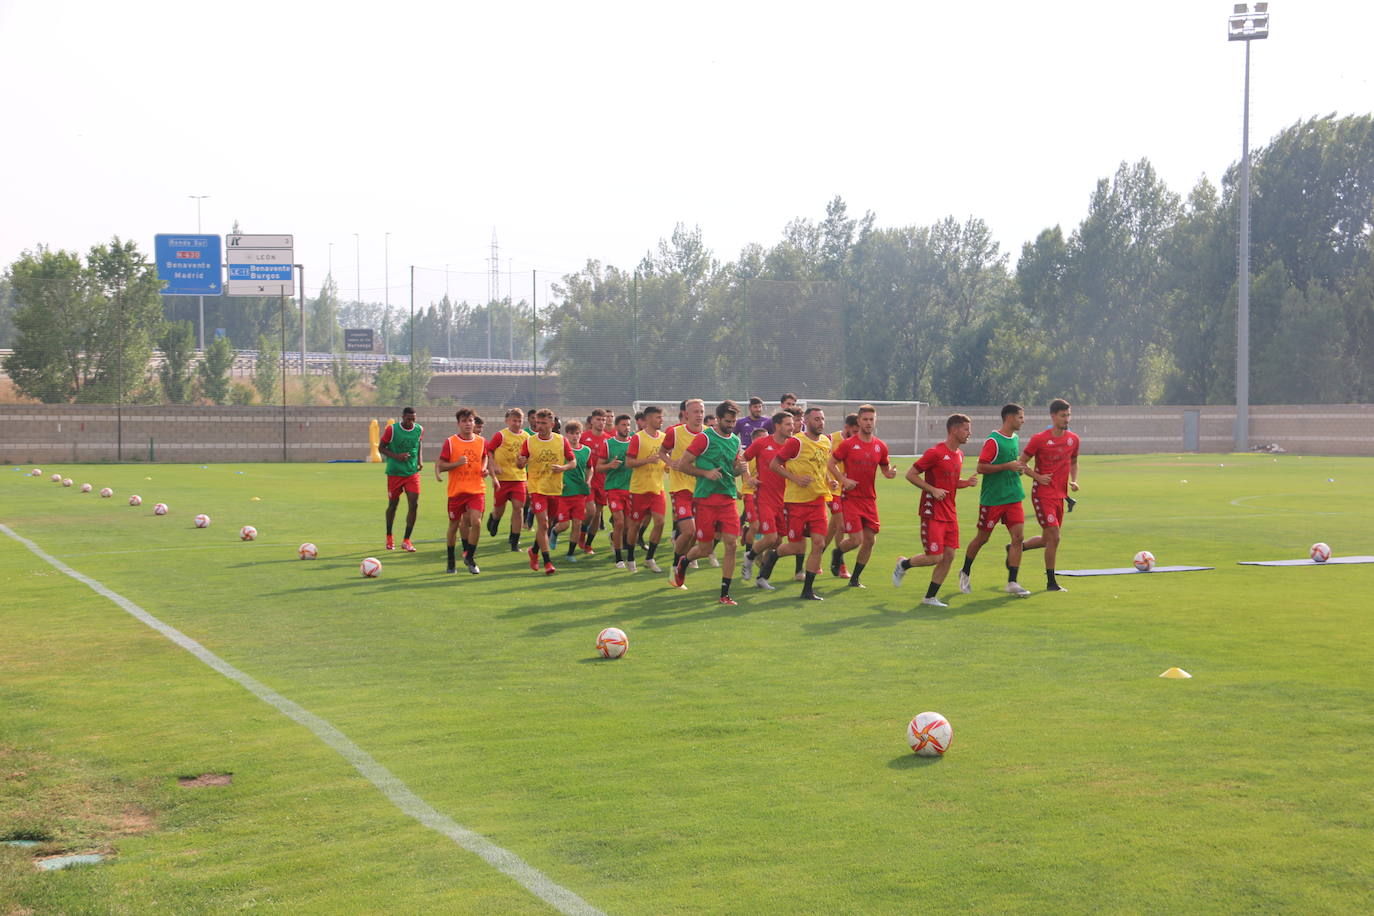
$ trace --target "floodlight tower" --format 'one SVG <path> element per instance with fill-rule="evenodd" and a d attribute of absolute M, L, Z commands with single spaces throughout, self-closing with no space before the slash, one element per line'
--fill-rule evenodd
<path fill-rule="evenodd" d="M 1249 302 L 1250 284 L 1249 263 L 1250 233 L 1249 205 L 1250 201 L 1249 114 L 1250 58 L 1252 41 L 1267 38 L 1269 33 L 1268 2 L 1256 2 L 1252 11 L 1247 3 L 1236 3 L 1228 20 L 1228 40 L 1245 42 L 1245 61 L 1239 231 L 1237 343 L 1236 386 L 1236 415 L 1233 446 L 1238 453 L 1249 449 Z"/>

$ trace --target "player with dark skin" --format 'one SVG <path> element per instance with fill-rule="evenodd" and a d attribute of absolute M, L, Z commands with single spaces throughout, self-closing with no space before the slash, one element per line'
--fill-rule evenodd
<path fill-rule="evenodd" d="M 408 507 L 406 522 L 406 531 L 412 531 L 417 520 L 419 492 L 406 492 Z M 399 502 L 399 495 L 389 498 L 385 516 L 387 531 L 392 530 Z M 411 457 L 411 452 L 407 451 L 398 453 L 392 452 L 384 445 L 378 445 L 378 452 L 385 457 L 400 462 L 408 461 Z M 400 426 L 407 431 L 415 427 L 416 414 L 413 408 L 408 407 L 403 410 Z M 417 475 L 423 468 L 422 457 L 417 455 Z"/>

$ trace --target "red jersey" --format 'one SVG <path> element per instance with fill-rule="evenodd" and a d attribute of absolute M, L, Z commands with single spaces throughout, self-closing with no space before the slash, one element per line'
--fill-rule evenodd
<path fill-rule="evenodd" d="M 1032 495 L 1039 494 L 1062 498 L 1068 496 L 1068 485 L 1072 464 L 1079 454 L 1080 438 L 1070 430 L 1060 434 L 1053 428 L 1034 434 L 1024 448 L 1024 453 L 1034 458 L 1037 473 L 1051 477 L 1051 482 L 1043 487 L 1037 483 L 1033 485 Z"/>
<path fill-rule="evenodd" d="M 577 445 L 590 447 L 592 456 L 596 458 L 600 456 L 605 442 L 614 436 L 613 432 L 604 431 L 599 434 L 587 428 L 581 435 Z M 598 470 L 588 482 L 592 486 L 604 486 L 604 471 Z"/>
<path fill-rule="evenodd" d="M 857 434 L 841 441 L 832 452 L 836 461 L 843 464 L 845 476 L 858 482 L 854 488 L 845 492 L 843 496 L 869 500 L 876 500 L 875 481 L 877 468 L 889 466 L 888 449 L 883 441 L 875 437 L 869 442 L 864 442 Z"/>
<path fill-rule="evenodd" d="M 923 473 L 927 484 L 948 491 L 942 500 L 936 500 L 922 490 L 919 513 L 922 518 L 937 521 L 958 523 L 955 498 L 962 474 L 964 455 L 960 449 L 951 449 L 943 442 L 930 448 L 914 463 L 914 467 Z"/>
<path fill-rule="evenodd" d="M 759 497 L 766 497 L 779 503 L 783 501 L 786 479 L 771 470 L 770 465 L 773 458 L 777 457 L 783 446 L 778 444 L 771 435 L 753 441 L 744 452 L 745 461 L 754 460 L 759 481 L 758 491 Z"/>

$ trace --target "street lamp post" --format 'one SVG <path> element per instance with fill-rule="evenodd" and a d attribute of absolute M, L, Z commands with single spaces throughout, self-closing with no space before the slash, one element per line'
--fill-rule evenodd
<path fill-rule="evenodd" d="M 199 336 L 199 349 L 204 352 L 205 346 L 204 303 L 204 296 L 198 296 Z M 189 198 L 197 200 L 197 234 L 201 234 L 201 201 L 210 195 L 188 195 Z"/>
<path fill-rule="evenodd" d="M 1245 64 L 1243 114 L 1243 130 L 1239 211 L 1238 290 L 1236 384 L 1236 415 L 1234 435 L 1234 450 L 1240 453 L 1249 450 L 1249 304 L 1250 282 L 1249 264 L 1250 230 L 1249 208 L 1250 198 L 1249 113 L 1250 57 L 1252 40 L 1267 39 L 1269 32 L 1268 2 L 1256 2 L 1252 11 L 1246 3 L 1233 4 L 1233 14 L 1228 17 L 1228 40 L 1245 42 Z"/>
<path fill-rule="evenodd" d="M 389 316 L 389 240 L 390 232 L 384 232 L 384 314 Z"/>

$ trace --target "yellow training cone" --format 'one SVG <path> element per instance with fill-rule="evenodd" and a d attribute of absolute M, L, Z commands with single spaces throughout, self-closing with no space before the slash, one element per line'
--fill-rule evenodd
<path fill-rule="evenodd" d="M 260 501 L 260 498 L 256 496 L 252 496 L 254 497 L 251 497 L 250 501 Z"/>
<path fill-rule="evenodd" d="M 382 460 L 379 450 L 380 434 L 378 421 L 374 419 L 370 421 L 369 430 L 369 456 L 367 461 L 371 463 L 381 462 Z"/>
<path fill-rule="evenodd" d="M 1172 667 L 1158 676 L 1162 678 L 1175 679 L 1189 679 L 1193 676 L 1185 671 L 1177 667 Z"/>

